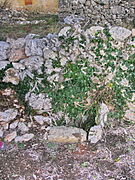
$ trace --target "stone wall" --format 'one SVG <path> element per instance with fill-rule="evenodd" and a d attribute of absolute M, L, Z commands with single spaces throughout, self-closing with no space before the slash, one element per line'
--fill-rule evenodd
<path fill-rule="evenodd" d="M 69 14 L 73 14 L 81 16 L 83 16 L 88 19 L 90 24 L 111 25 L 129 25 L 129 23 L 132 27 L 134 23 L 134 27 L 135 25 L 135 24 L 133 21 L 135 17 L 135 1 L 133 0 L 72 0 L 74 1 L 68 0 L 60 0 L 60 14 L 61 16 L 65 16 Z"/>

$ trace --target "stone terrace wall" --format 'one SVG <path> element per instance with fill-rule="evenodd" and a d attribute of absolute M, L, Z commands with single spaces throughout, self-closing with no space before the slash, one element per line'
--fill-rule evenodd
<path fill-rule="evenodd" d="M 135 26 L 135 1 L 133 0 L 71 0 L 60 0 L 60 15 L 62 15 L 73 14 L 81 16 L 85 16 L 90 22 L 91 24 L 108 25 L 129 25 Z"/>

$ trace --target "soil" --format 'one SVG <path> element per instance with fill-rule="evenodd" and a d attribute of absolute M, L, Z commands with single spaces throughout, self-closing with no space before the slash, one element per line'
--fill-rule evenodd
<path fill-rule="evenodd" d="M 96 144 L 91 144 L 87 142 L 80 144 L 66 144 L 50 142 L 43 140 L 42 136 L 42 132 L 38 132 L 34 139 L 29 142 L 23 143 L 7 143 L 4 149 L 0 151 L 0 179 L 3 180 L 135 180 L 135 143 L 134 139 L 135 135 L 135 126 L 129 126 L 121 127 L 105 130 L 105 132 L 102 140 Z"/>

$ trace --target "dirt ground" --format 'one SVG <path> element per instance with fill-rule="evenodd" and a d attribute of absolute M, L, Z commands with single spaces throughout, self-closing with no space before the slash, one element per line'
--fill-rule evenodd
<path fill-rule="evenodd" d="M 12 143 L 6 144 L 6 147 L 0 151 L 0 180 L 134 180 L 135 178 L 135 126 L 128 126 L 116 128 L 105 131 L 104 136 L 102 140 L 96 144 L 90 144 L 86 142 L 82 144 L 60 144 L 56 143 L 48 142 L 42 139 L 42 135 L 38 132 L 34 139 L 30 142 L 17 144 L 18 143 Z"/>

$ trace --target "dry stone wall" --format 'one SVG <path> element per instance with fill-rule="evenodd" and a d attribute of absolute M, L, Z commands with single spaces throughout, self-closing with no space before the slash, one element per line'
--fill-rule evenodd
<path fill-rule="evenodd" d="M 89 20 L 90 25 L 91 24 L 106 25 L 129 25 L 127 24 L 133 25 L 135 20 L 135 1 L 133 0 L 72 0 L 74 1 L 68 0 L 60 0 L 60 16 L 72 14 L 77 15 L 84 17 Z"/>

